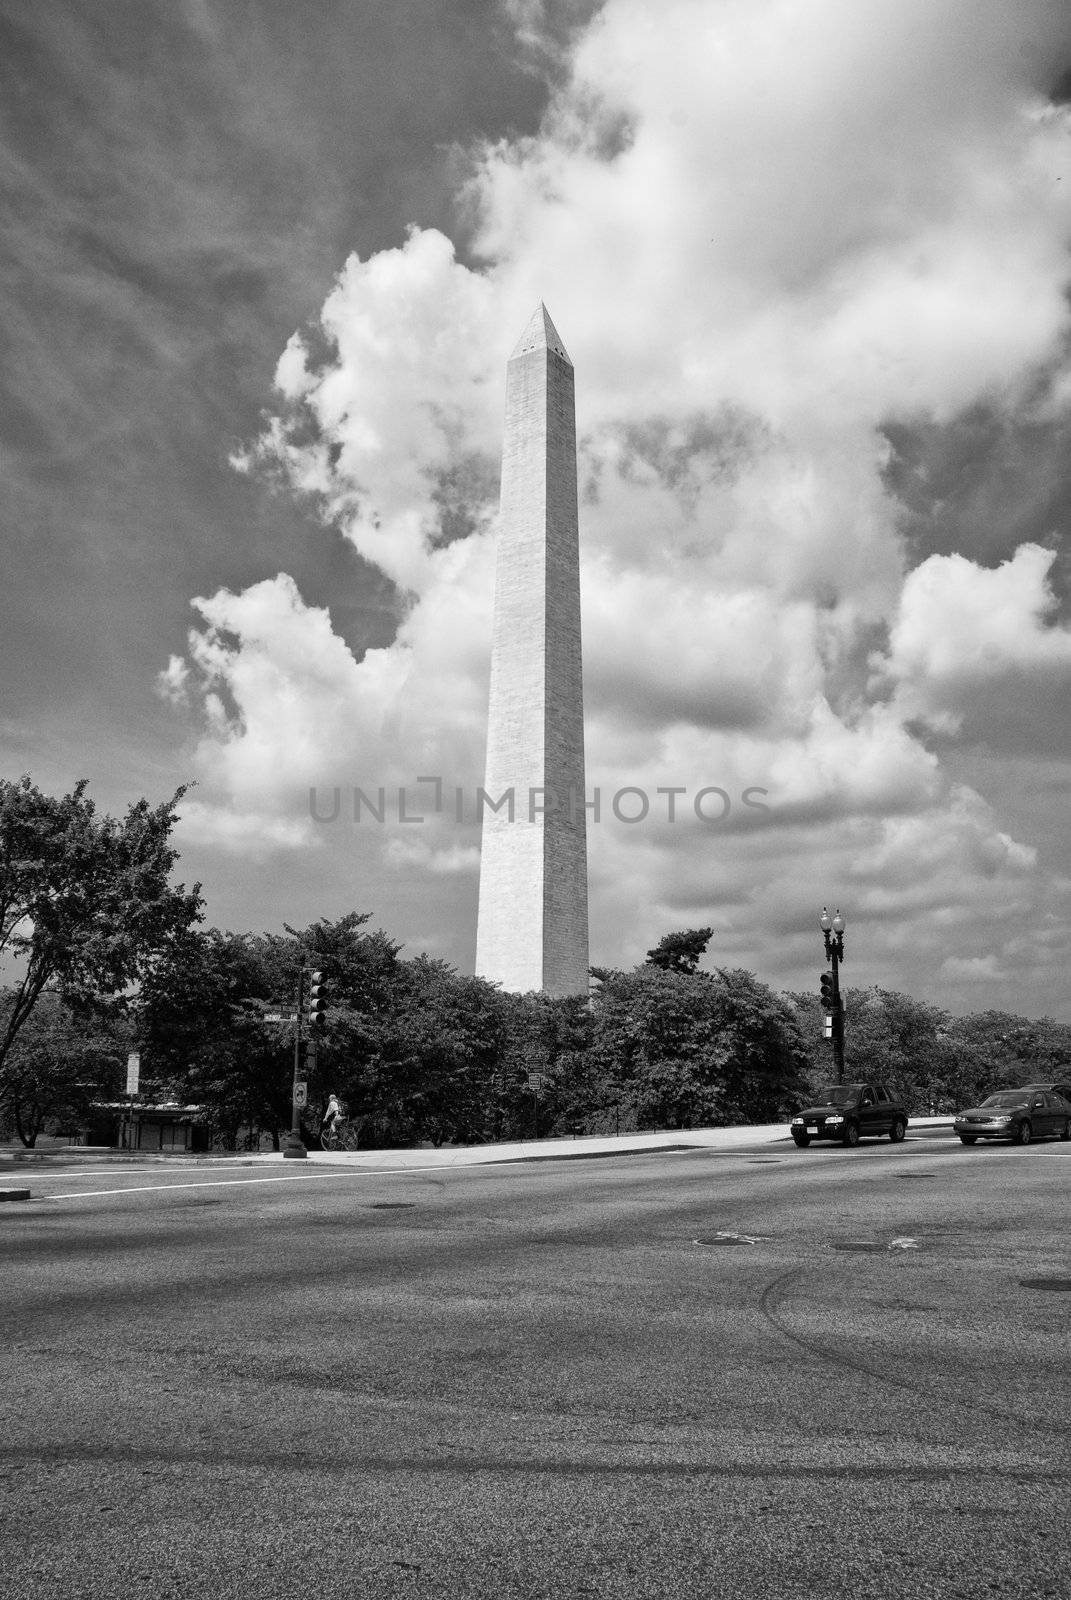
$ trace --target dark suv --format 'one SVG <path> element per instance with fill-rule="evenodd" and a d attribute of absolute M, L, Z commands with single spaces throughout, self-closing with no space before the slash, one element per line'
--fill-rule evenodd
<path fill-rule="evenodd" d="M 909 1120 L 905 1107 L 893 1098 L 882 1085 L 869 1083 L 848 1083 L 823 1088 L 813 1105 L 806 1107 L 791 1120 L 791 1135 L 797 1147 L 805 1147 L 814 1139 L 836 1140 L 848 1146 L 856 1146 L 862 1137 L 887 1135 L 893 1142 L 903 1141 Z"/>

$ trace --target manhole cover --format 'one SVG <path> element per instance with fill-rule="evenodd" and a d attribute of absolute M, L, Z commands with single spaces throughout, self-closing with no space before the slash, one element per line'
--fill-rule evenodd
<path fill-rule="evenodd" d="M 1019 1280 L 1020 1286 L 1048 1291 L 1061 1292 L 1071 1292 L 1071 1278 L 1048 1278 L 1043 1277 L 1024 1280 Z"/>
<path fill-rule="evenodd" d="M 373 1209 L 409 1209 L 414 1207 L 416 1203 L 410 1202 L 372 1202 L 370 1208 Z"/>
<path fill-rule="evenodd" d="M 717 1246 L 738 1246 L 748 1242 L 736 1236 L 728 1236 L 718 1235 L 713 1237 L 695 1239 L 693 1242 L 697 1244 Z"/>

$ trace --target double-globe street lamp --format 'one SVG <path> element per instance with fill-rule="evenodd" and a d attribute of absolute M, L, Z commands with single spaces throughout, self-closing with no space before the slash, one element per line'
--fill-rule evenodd
<path fill-rule="evenodd" d="M 838 1084 L 844 1081 L 844 1024 L 839 979 L 839 967 L 844 957 L 844 921 L 839 910 L 830 918 L 827 908 L 823 907 L 820 923 L 823 932 L 826 957 L 832 968 L 831 974 L 824 972 L 820 978 L 822 1000 L 826 1010 L 828 1035 L 832 1038 L 834 1062 Z"/>

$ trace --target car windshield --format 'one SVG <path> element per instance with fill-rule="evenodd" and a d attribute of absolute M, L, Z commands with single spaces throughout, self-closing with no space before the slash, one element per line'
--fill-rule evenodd
<path fill-rule="evenodd" d="M 816 1103 L 830 1105 L 846 1105 L 854 1102 L 857 1092 L 852 1086 L 840 1085 L 824 1087 L 819 1093 Z"/>
<path fill-rule="evenodd" d="M 1014 1108 L 1024 1105 L 1029 1096 L 1022 1091 L 1006 1091 L 990 1095 L 981 1103 L 983 1108 L 996 1107 L 1008 1109 Z"/>

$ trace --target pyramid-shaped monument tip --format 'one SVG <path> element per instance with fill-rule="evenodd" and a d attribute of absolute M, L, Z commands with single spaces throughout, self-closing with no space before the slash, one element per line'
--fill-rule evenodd
<path fill-rule="evenodd" d="M 510 360 L 532 351 L 546 349 L 554 352 L 571 366 L 572 362 L 562 341 L 544 304 L 541 302 L 534 312 L 511 355 Z"/>

